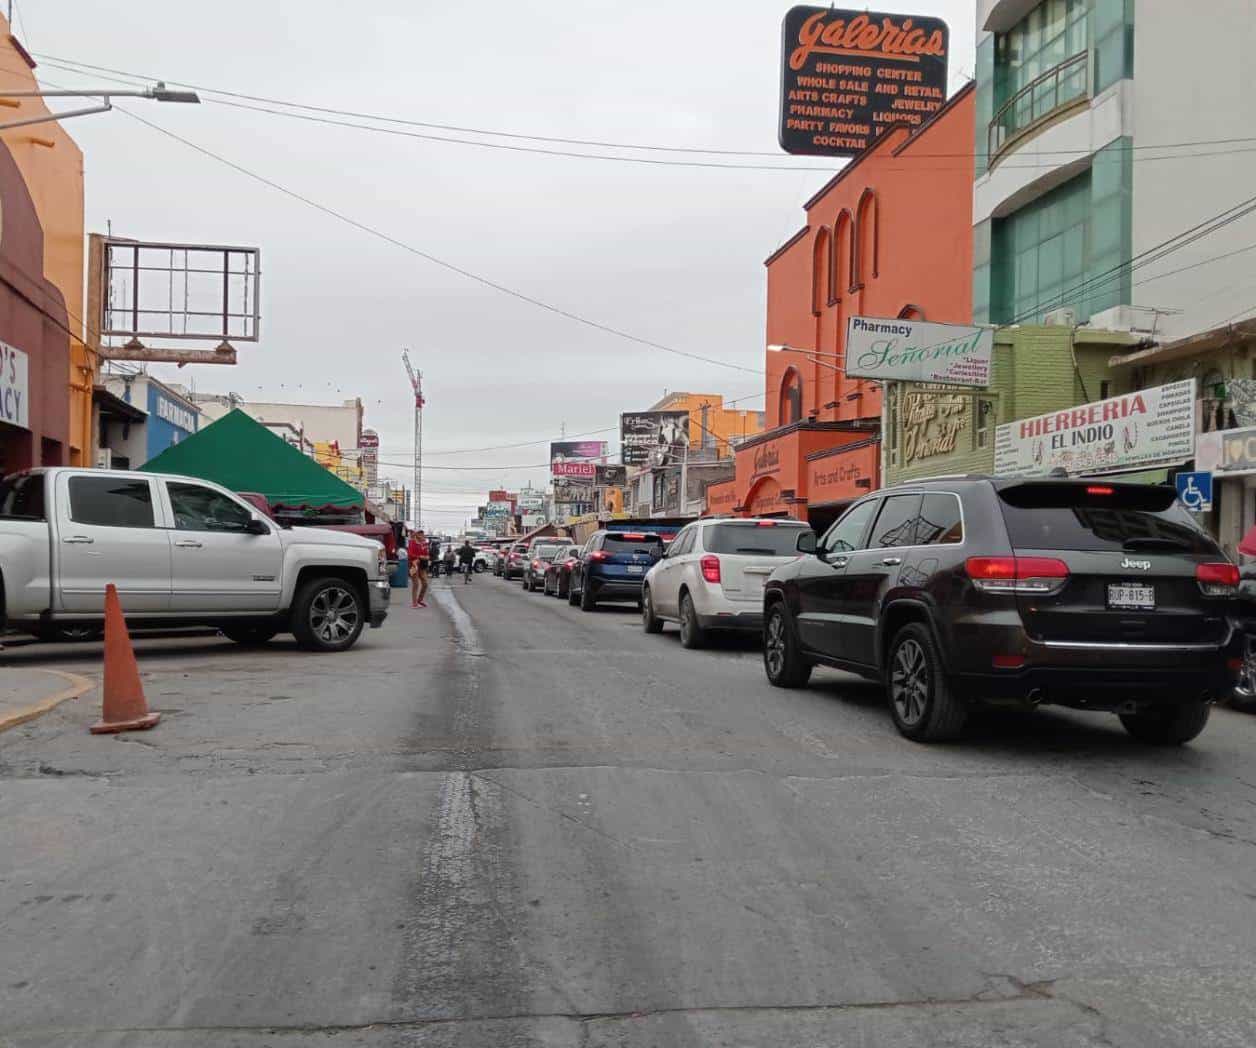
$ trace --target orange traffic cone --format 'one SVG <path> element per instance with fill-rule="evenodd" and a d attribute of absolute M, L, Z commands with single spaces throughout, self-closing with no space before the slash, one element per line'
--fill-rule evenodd
<path fill-rule="evenodd" d="M 149 729 L 159 722 L 161 714 L 149 712 L 139 675 L 138 667 L 116 589 L 112 583 L 106 587 L 105 614 L 103 719 L 90 727 L 90 732 L 97 734 Z"/>

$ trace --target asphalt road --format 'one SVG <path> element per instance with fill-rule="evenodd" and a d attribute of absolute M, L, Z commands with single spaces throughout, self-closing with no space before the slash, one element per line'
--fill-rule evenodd
<path fill-rule="evenodd" d="M 589 614 L 484 576 L 468 586 L 438 582 L 428 610 L 401 608 L 348 655 L 313 658 L 280 641 L 256 653 L 210 637 L 145 640 L 138 645 L 151 705 L 166 714 L 154 732 L 106 739 L 85 731 L 98 712 L 90 695 L 0 737 L 0 1047 L 85 1046 L 463 1046 L 891 1048 L 1244 1046 L 1256 1040 L 1256 719 L 1222 709 L 1192 747 L 1164 752 L 1133 743 L 1114 719 L 1055 712 L 984 724 L 964 743 L 926 748 L 898 738 L 874 688 L 825 671 L 802 693 L 770 689 L 752 643 L 686 653 L 674 631 L 648 638 L 631 608 Z M 0 663 L 96 672 L 99 645 L 8 650 Z"/>

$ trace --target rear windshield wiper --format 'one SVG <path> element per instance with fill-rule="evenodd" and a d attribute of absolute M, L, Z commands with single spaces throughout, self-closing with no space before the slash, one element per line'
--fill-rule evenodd
<path fill-rule="evenodd" d="M 1181 551 L 1189 551 L 1194 547 L 1186 540 L 1163 537 L 1133 537 L 1124 540 L 1122 548 L 1127 551 L 1159 549 Z"/>
<path fill-rule="evenodd" d="M 774 555 L 776 551 L 770 548 L 748 547 L 737 547 L 735 553 L 740 554 L 765 555 Z"/>

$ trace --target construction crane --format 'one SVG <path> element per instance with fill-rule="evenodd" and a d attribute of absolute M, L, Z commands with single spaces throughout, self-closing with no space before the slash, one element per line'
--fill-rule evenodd
<path fill-rule="evenodd" d="M 402 357 L 414 394 L 414 465 L 412 507 L 412 519 L 416 528 L 422 528 L 421 495 L 422 473 L 422 416 L 425 400 L 422 391 L 422 373 L 416 371 L 412 365 L 407 348 L 403 349 Z"/>

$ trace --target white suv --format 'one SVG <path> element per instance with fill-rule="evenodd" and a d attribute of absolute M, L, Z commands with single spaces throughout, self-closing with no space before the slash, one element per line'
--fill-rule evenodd
<path fill-rule="evenodd" d="M 805 523 L 790 519 L 761 519 L 722 518 L 697 521 L 685 527 L 672 542 L 664 558 L 657 562 L 645 577 L 642 604 L 643 627 L 647 633 L 660 633 L 666 620 L 680 623 L 682 645 L 688 649 L 702 647 L 710 630 L 759 630 L 762 626 L 762 598 L 765 581 L 776 568 L 797 558 L 799 535 L 810 530 Z"/>

